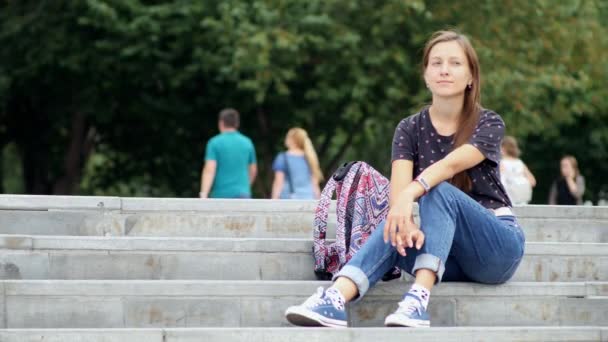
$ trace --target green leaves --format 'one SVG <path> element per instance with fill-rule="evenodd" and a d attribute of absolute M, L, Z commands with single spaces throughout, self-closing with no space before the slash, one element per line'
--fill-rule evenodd
<path fill-rule="evenodd" d="M 606 133 L 601 124 L 608 112 L 606 91 L 608 38 L 605 18 L 608 6 L 599 0 L 580 1 L 518 0 L 501 1 L 349 0 L 254 0 L 194 1 L 87 0 L 78 2 L 41 0 L 5 2 L 0 5 L 0 45 L 0 75 L 0 132 L 20 146 L 23 160 L 49 160 L 26 166 L 24 170 L 40 169 L 39 179 L 27 179 L 26 183 L 42 182 L 49 193 L 55 180 L 66 172 L 63 162 L 74 131 L 70 125 L 74 112 L 86 113 L 86 127 L 94 132 L 94 153 L 82 153 L 85 178 L 79 191 L 90 193 L 190 196 L 197 192 L 205 142 L 217 131 L 217 114 L 223 107 L 234 106 L 242 113 L 242 131 L 253 138 L 257 148 L 261 176 L 256 184 L 258 196 L 265 196 L 270 188 L 272 158 L 282 147 L 284 135 L 291 126 L 302 126 L 310 132 L 327 175 L 341 162 L 350 159 L 365 159 L 384 172 L 389 173 L 390 142 L 396 123 L 431 101 L 422 81 L 420 63 L 423 45 L 433 31 L 448 27 L 458 28 L 470 37 L 480 57 L 483 77 L 482 104 L 504 115 L 509 133 L 520 137 L 533 167 L 550 174 L 562 148 L 578 155 L 589 155 L 582 170 L 593 187 L 602 184 L 584 170 L 599 167 L 605 158 Z M 574 136 L 564 138 L 567 130 L 584 131 L 590 139 Z M 44 128 L 46 134 L 38 136 L 27 131 Z M 569 150 L 569 141 L 586 141 Z M 56 151 L 43 158 L 40 151 Z"/>

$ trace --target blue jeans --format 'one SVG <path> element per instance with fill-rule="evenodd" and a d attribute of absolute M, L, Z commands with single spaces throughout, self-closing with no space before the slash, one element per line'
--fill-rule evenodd
<path fill-rule="evenodd" d="M 361 297 L 392 268 L 396 266 L 413 275 L 419 269 L 427 269 L 436 273 L 438 281 L 459 281 L 498 284 L 506 282 L 515 272 L 523 256 L 525 240 L 524 235 L 514 216 L 497 216 L 457 188 L 446 182 L 442 182 L 418 200 L 421 229 L 425 235 L 425 242 L 420 251 L 410 247 L 406 249 L 407 256 L 401 256 L 389 242 L 385 243 L 383 239 L 384 223 L 380 224 L 359 251 L 333 278 L 346 277 L 355 283 Z"/>

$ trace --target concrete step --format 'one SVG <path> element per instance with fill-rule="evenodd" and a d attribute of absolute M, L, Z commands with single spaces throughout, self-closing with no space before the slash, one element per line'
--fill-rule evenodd
<path fill-rule="evenodd" d="M 328 286 L 329 282 L 299 281 L 70 281 L 65 280 L 25 281 L 0 280 L 0 309 L 0 324 L 4 323 L 4 328 L 104 328 L 187 327 L 276 327 L 289 325 L 282 315 L 288 306 L 300 303 L 321 285 Z M 550 283 L 523 283 L 513 282 L 498 286 L 463 283 L 446 283 L 434 288 L 429 308 L 433 326 L 608 326 L 608 282 Z M 395 310 L 396 304 L 408 286 L 402 283 L 380 283 L 360 302 L 348 306 L 351 326 L 381 326 L 385 316 Z"/>
<path fill-rule="evenodd" d="M 312 200 L 278 200 L 256 199 L 212 199 L 184 198 L 146 198 L 124 197 L 82 196 L 11 195 L 0 195 L 0 210 L 29 210 L 33 211 L 56 210 L 83 210 L 103 212 L 119 211 L 125 213 L 164 212 L 196 212 L 219 213 L 231 212 L 248 213 L 260 213 L 313 212 L 318 201 Z M 515 206 L 516 213 L 522 217 L 529 217 L 544 218 L 548 217 L 608 220 L 608 207 L 598 206 L 560 206 L 538 205 Z M 331 213 L 335 211 L 335 201 L 330 208 Z"/>
<path fill-rule="evenodd" d="M 317 202 L 313 200 L 272 200 L 256 199 L 236 200 L 177 198 L 134 198 L 78 196 L 0 195 L 0 233 L 31 233 L 36 232 L 46 235 L 51 235 L 53 230 L 60 229 L 59 235 L 121 235 L 144 234 L 158 235 L 156 230 L 169 234 L 206 234 L 225 229 L 233 230 L 235 234 L 264 234 L 264 230 L 268 228 L 268 234 L 303 234 L 308 237 L 313 216 Z M 592 206 L 563 206 L 527 205 L 514 208 L 523 226 L 564 230 L 576 226 L 576 230 L 587 229 L 608 229 L 608 207 Z M 335 213 L 335 202 L 331 202 L 330 213 Z M 547 237 L 558 238 L 555 234 Z M 568 231 L 560 234 L 568 236 Z M 604 231 L 601 237 L 607 238 Z M 595 238 L 592 242 L 601 242 Z"/>
<path fill-rule="evenodd" d="M 312 241 L 308 239 L 252 239 L 228 238 L 96 237 L 0 235 L 0 279 L 182 279 L 235 280 L 314 280 L 312 251 Z M 513 280 L 518 281 L 608 281 L 608 244 L 578 243 L 527 243 L 525 257 Z"/>
<path fill-rule="evenodd" d="M 297 342 L 325 341 L 340 342 L 382 341 L 389 342 L 443 341 L 445 342 L 480 341 L 507 342 L 516 341 L 577 342 L 608 341 L 608 327 L 595 327 L 461 327 L 418 329 L 358 328 L 344 329 L 302 328 L 173 328 L 161 329 L 54 329 L 50 330 L 30 329 L 10 329 L 0 330 L 0 340 L 4 342 L 84 342 L 191 342 L 208 341 L 235 342 L 239 341 L 258 342 L 280 342 L 284 341 Z"/>
<path fill-rule="evenodd" d="M 116 212 L 64 211 L 37 211 L 5 210 L 0 212 L 0 234 L 76 235 L 87 236 L 184 236 L 215 237 L 270 237 L 303 238 L 312 236 L 312 224 L 314 217 L 313 212 L 261 213 L 214 213 L 204 212 L 190 213 L 186 212 L 144 213 L 136 213 L 128 214 Z M 335 232 L 335 216 L 329 227 L 330 232 Z"/>
<path fill-rule="evenodd" d="M 313 208 L 308 208 L 304 211 L 235 212 L 228 206 L 225 212 L 210 212 L 206 211 L 190 212 L 158 212 L 126 213 L 118 211 L 62 210 L 41 211 L 25 210 L 0 210 L 0 234 L 74 235 L 91 236 L 161 236 L 224 237 L 291 238 L 308 238 L 312 236 Z M 521 213 L 518 220 L 524 229 L 528 241 L 595 242 L 608 242 L 608 220 L 592 216 L 568 217 L 545 217 L 525 216 L 525 214 L 539 214 L 522 207 L 515 209 Z M 335 216 L 331 216 L 327 236 L 333 237 L 335 229 Z M 556 213 L 553 207 L 545 207 L 545 215 L 551 215 Z M 282 206 L 285 202 L 274 203 L 278 206 Z"/>

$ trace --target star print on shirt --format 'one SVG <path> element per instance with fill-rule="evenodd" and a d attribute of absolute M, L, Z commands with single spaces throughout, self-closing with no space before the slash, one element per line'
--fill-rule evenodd
<path fill-rule="evenodd" d="M 474 185 L 470 196 L 481 201 L 485 207 L 497 207 L 510 205 L 499 179 L 497 169 L 500 156 L 500 143 L 504 134 L 504 124 L 500 116 L 488 110 L 484 110 L 476 127 L 473 134 L 468 142 L 480 151 L 486 158 L 483 162 L 466 171 Z M 442 136 L 434 129 L 426 108 L 421 113 L 410 116 L 400 121 L 396 128 L 393 143 L 393 160 L 402 159 L 414 161 L 414 176 L 416 176 L 448 154 L 454 146 L 453 136 Z M 488 202 L 491 198 L 493 203 Z"/>

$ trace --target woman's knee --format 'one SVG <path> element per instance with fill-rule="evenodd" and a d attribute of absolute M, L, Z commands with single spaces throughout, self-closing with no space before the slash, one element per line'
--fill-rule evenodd
<path fill-rule="evenodd" d="M 453 194 L 454 191 L 460 191 L 456 187 L 445 181 L 443 181 L 431 189 L 428 193 L 421 197 L 419 201 L 422 205 L 425 202 L 433 202 L 439 199 L 444 200 Z"/>
<path fill-rule="evenodd" d="M 513 260 L 512 262 L 499 264 L 488 265 L 482 269 L 477 270 L 469 273 L 470 278 L 474 280 L 475 282 L 492 285 L 497 285 L 505 283 L 511 279 L 514 275 L 521 261 L 521 259 L 517 260 Z"/>

